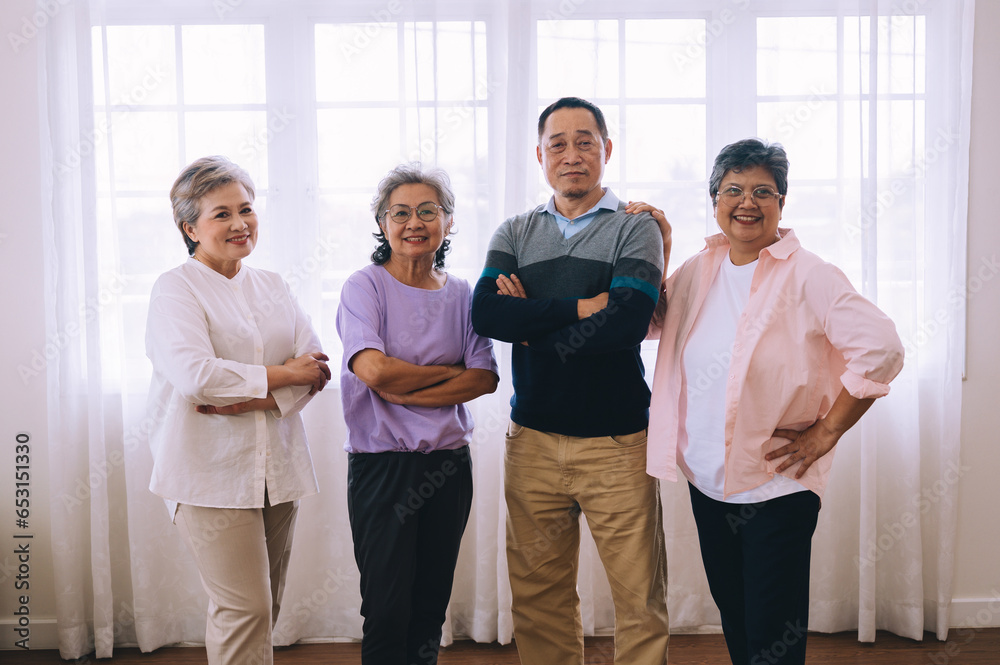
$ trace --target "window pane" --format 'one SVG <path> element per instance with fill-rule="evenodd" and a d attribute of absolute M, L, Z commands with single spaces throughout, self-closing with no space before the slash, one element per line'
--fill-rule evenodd
<path fill-rule="evenodd" d="M 210 155 L 224 155 L 241 166 L 250 173 L 257 188 L 264 189 L 268 186 L 267 162 L 268 144 L 273 137 L 289 126 L 273 116 L 270 121 L 264 111 L 208 111 L 204 112 L 189 112 L 184 115 L 186 162 Z"/>
<path fill-rule="evenodd" d="M 265 99 L 264 28 L 260 25 L 197 25 L 182 27 L 184 75 L 184 101 L 189 104 L 234 104 L 263 103 Z"/>
<path fill-rule="evenodd" d="M 405 159 L 405 153 L 400 150 L 399 112 L 389 109 L 321 109 L 317 113 L 319 181 L 321 187 L 359 187 L 374 194 L 375 186 L 389 170 Z"/>
<path fill-rule="evenodd" d="M 632 106 L 627 108 L 626 144 L 623 157 L 626 161 L 628 180 L 634 182 L 703 181 L 706 176 L 706 131 L 705 106 L 700 104 L 686 105 L 654 105 Z"/>
<path fill-rule="evenodd" d="M 586 98 L 603 97 L 617 97 L 619 93 L 619 55 L 618 20 L 589 21 L 585 20 L 557 20 L 553 21 L 539 21 L 537 25 L 537 70 L 539 99 L 552 101 L 564 96 L 578 96 Z"/>
<path fill-rule="evenodd" d="M 781 142 L 787 151 L 790 164 L 790 178 L 836 178 L 838 174 L 837 154 L 838 150 L 837 106 L 835 101 L 827 101 L 818 96 L 802 102 L 764 102 L 758 104 L 758 135 L 768 140 Z"/>
<path fill-rule="evenodd" d="M 626 94 L 630 97 L 704 97 L 706 93 L 706 72 L 705 21 L 700 19 L 678 20 L 626 20 L 625 67 Z"/>
<path fill-rule="evenodd" d="M 833 17 L 797 18 L 760 18 L 757 22 L 757 72 L 758 94 L 763 95 L 815 94 L 831 94 L 837 91 L 837 19 Z"/>
<path fill-rule="evenodd" d="M 108 81 L 111 104 L 127 106 L 176 103 L 176 69 L 174 31 L 173 26 L 108 26 L 107 33 Z M 94 100 L 99 104 L 104 104 L 104 98 Z"/>
<path fill-rule="evenodd" d="M 484 48 L 476 46 L 485 42 L 485 27 L 484 23 L 461 22 L 407 23 L 404 38 L 404 50 L 406 98 L 424 101 L 454 101 L 480 99 L 485 96 L 480 92 L 485 86 L 485 62 L 478 62 L 479 57 L 485 58 Z"/>
<path fill-rule="evenodd" d="M 367 101 L 385 101 L 399 99 L 399 58 L 397 41 L 398 37 L 396 24 L 365 23 L 337 25 L 318 24 L 315 29 L 316 69 L 317 101 L 322 102 Z"/>
<path fill-rule="evenodd" d="M 167 191 L 181 169 L 178 157 L 178 134 L 176 114 L 167 112 L 128 111 L 113 113 L 111 133 L 115 174 L 115 188 L 119 190 L 142 190 Z"/>

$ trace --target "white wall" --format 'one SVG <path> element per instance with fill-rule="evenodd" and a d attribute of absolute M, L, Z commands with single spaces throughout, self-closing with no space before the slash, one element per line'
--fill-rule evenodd
<path fill-rule="evenodd" d="M 0 309 L 3 313 L 0 329 L 0 525 L 0 616 L 4 619 L 0 633 L 0 648 L 12 649 L 17 638 L 8 627 L 22 595 L 28 596 L 31 648 L 54 645 L 54 605 L 51 575 L 46 470 L 47 415 L 44 373 L 24 383 L 16 367 L 32 357 L 33 350 L 44 352 L 44 329 L 41 206 L 39 89 L 37 39 L 30 39 L 15 52 L 7 33 L 21 34 L 24 19 L 32 20 L 36 4 L 30 0 L 4 0 L 0 8 L 0 157 L 0 201 L 4 201 L 0 219 Z M 14 511 L 15 436 L 20 432 L 30 433 L 30 486 L 28 530 L 16 527 Z M 24 579 L 14 547 L 29 544 L 28 579 Z M 32 539 L 14 539 L 14 535 L 34 534 Z M 14 587 L 18 582 L 30 584 L 28 589 Z"/>
<path fill-rule="evenodd" d="M 976 4 L 970 169 L 968 284 L 970 293 L 980 287 L 968 300 L 967 378 L 963 386 L 962 441 L 962 467 L 969 467 L 960 482 L 957 558 L 952 625 L 1000 625 L 1000 520 L 997 515 L 1000 492 L 997 488 L 1000 477 L 1000 345 L 997 340 L 1000 327 L 1000 281 L 996 274 L 1000 265 L 1000 203 L 997 199 L 1000 174 L 997 162 L 1000 151 L 1000 128 L 997 123 L 997 110 L 1000 106 L 1000 42 L 994 36 L 1000 25 L 1000 3 L 993 0 L 979 0 Z"/>
<path fill-rule="evenodd" d="M 37 40 L 32 38 L 16 52 L 6 35 L 19 32 L 36 11 L 33 0 L 5 0 L 0 6 L 0 151 L 0 200 L 4 201 L 0 219 L 0 307 L 4 315 L 0 330 L 0 528 L 0 615 L 4 620 L 0 649 L 12 648 L 14 637 L 5 626 L 17 607 L 15 533 L 32 533 L 30 571 L 31 647 L 55 648 L 54 609 L 50 556 L 47 547 L 49 526 L 46 497 L 46 395 L 42 376 L 23 382 L 17 371 L 18 364 L 29 363 L 35 350 L 44 351 L 41 212 L 39 87 Z M 996 601 L 1000 596 L 1000 521 L 996 514 L 1000 493 L 995 489 L 1000 473 L 1000 344 L 996 343 L 1000 320 L 1000 279 L 987 279 L 968 302 L 968 380 L 964 383 L 962 424 L 963 464 L 971 468 L 961 478 L 953 625 L 1000 625 Z M 1000 260 L 1000 209 L 997 159 L 1000 154 L 1000 128 L 995 121 L 1000 102 L 1000 42 L 992 38 L 1000 24 L 1000 2 L 977 2 L 973 102 L 969 232 L 969 278 L 974 279 L 985 262 Z M 14 526 L 14 445 L 17 432 L 31 433 L 31 527 L 24 532 Z"/>

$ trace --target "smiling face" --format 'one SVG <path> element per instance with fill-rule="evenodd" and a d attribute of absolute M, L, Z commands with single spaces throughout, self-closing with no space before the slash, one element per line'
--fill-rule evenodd
<path fill-rule="evenodd" d="M 595 198 L 595 203 L 602 196 L 601 185 L 605 165 L 610 158 L 612 147 L 611 140 L 603 141 L 596 119 L 589 109 L 584 108 L 564 107 L 552 112 L 547 119 L 537 149 L 537 157 L 547 181 L 554 191 L 557 198 L 572 200 Z"/>
<path fill-rule="evenodd" d="M 390 261 L 405 263 L 427 263 L 429 269 L 433 268 L 435 254 L 442 245 L 451 227 L 451 220 L 447 218 L 442 209 L 433 221 L 424 221 L 415 213 L 420 204 L 429 202 L 441 206 L 435 187 L 425 184 L 404 184 L 395 188 L 389 197 L 387 209 L 398 204 L 409 206 L 412 210 L 409 218 L 403 223 L 398 223 L 389 219 L 384 215 L 378 220 L 391 249 Z"/>
<path fill-rule="evenodd" d="M 762 166 L 753 166 L 739 172 L 729 171 L 724 174 L 720 187 L 720 192 L 731 186 L 737 186 L 746 193 L 742 202 L 737 207 L 732 207 L 721 201 L 714 203 L 715 217 L 720 228 L 730 242 L 731 247 L 730 256 L 735 265 L 744 265 L 757 259 L 761 250 L 780 239 L 777 229 L 781 216 L 781 207 L 777 201 L 763 207 L 758 206 L 749 194 L 757 187 L 766 186 L 777 192 L 777 186 L 774 178 L 769 169 Z"/>
<path fill-rule="evenodd" d="M 249 195 L 241 183 L 231 182 L 211 190 L 201 198 L 199 217 L 194 225 L 184 224 L 184 232 L 199 245 L 195 248 L 194 258 L 229 278 L 233 277 L 240 269 L 242 259 L 251 253 L 257 241 L 258 220 Z"/>

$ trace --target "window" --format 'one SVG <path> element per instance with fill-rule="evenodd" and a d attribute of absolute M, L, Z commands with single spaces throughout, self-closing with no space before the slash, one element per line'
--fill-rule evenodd
<path fill-rule="evenodd" d="M 664 209 L 674 225 L 673 266 L 702 248 L 704 236 L 717 232 L 705 184 L 716 152 L 730 141 L 752 135 L 782 142 L 790 153 L 792 186 L 784 213 L 808 247 L 817 248 L 873 297 L 878 275 L 909 279 L 922 241 L 925 166 L 928 160 L 926 82 L 927 24 L 924 15 L 857 16 L 837 13 L 837 3 L 815 3 L 801 16 L 771 15 L 742 2 L 718 0 L 699 10 L 622 6 L 616 15 L 588 14 L 584 6 L 554 10 L 536 2 L 501 34 L 497 17 L 477 5 L 418 4 L 408 10 L 394 4 L 375 12 L 350 7 L 254 4 L 251 10 L 206 14 L 205 5 L 137 10 L 125 3 L 109 3 L 106 20 L 92 32 L 95 189 L 102 285 L 119 285 L 122 305 L 99 310 L 114 335 L 105 335 L 108 381 L 119 375 L 137 393 L 149 384 L 142 332 L 151 282 L 184 257 L 165 194 L 182 166 L 205 154 L 225 154 L 249 170 L 257 186 L 257 206 L 263 220 L 259 244 L 250 263 L 283 273 L 311 312 L 326 349 L 336 362 L 341 351 L 334 321 L 345 277 L 369 261 L 376 229 L 369 207 L 377 182 L 395 163 L 418 160 L 447 169 L 457 195 L 456 228 L 448 269 L 474 283 L 492 231 L 505 217 L 547 200 L 550 192 L 534 159 L 534 122 L 540 109 L 562 95 L 586 96 L 605 111 L 615 148 L 604 181 L 624 200 L 646 200 Z M 504 77 L 496 55 L 522 48 L 522 34 L 530 35 L 528 78 Z M 904 261 L 874 261 L 880 242 L 909 229 L 915 246 Z M 880 56 L 873 71 L 868 46 L 875 38 Z"/>

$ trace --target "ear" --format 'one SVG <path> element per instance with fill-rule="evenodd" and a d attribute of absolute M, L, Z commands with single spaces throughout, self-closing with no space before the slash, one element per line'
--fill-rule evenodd
<path fill-rule="evenodd" d="M 186 235 L 194 242 L 198 242 L 196 228 L 187 222 L 183 222 L 183 230 Z"/>
<path fill-rule="evenodd" d="M 536 145 L 536 153 L 537 159 L 540 165 L 543 163 L 542 158 L 542 150 L 540 145 Z"/>
<path fill-rule="evenodd" d="M 612 146 L 612 142 L 609 138 L 605 143 L 605 165 L 609 162 L 612 152 L 613 144 Z"/>

